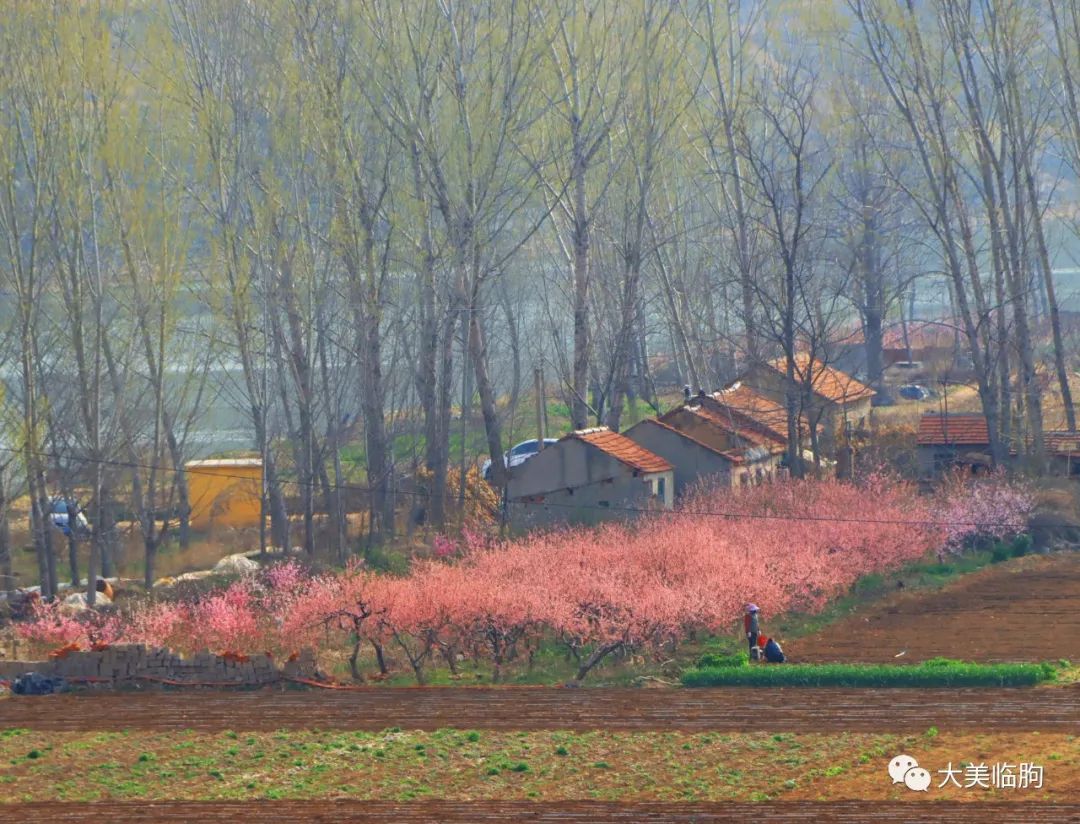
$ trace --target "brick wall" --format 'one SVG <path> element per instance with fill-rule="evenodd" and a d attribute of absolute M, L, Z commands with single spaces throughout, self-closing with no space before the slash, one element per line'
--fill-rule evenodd
<path fill-rule="evenodd" d="M 311 650 L 302 650 L 296 660 L 283 662 L 280 667 L 266 654 L 253 655 L 245 662 L 205 652 L 185 658 L 169 650 L 147 648 L 141 645 L 117 645 L 101 651 L 71 652 L 62 657 L 44 661 L 0 661 L 0 680 L 10 680 L 31 671 L 50 676 L 57 676 L 74 681 L 81 679 L 105 679 L 115 684 L 140 680 L 161 679 L 193 684 L 206 683 L 243 686 L 257 686 L 275 682 L 283 678 L 312 678 L 316 675 L 315 659 Z"/>

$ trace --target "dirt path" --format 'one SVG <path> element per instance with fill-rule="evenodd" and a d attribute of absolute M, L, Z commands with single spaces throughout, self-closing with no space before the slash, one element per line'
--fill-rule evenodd
<path fill-rule="evenodd" d="M 84 804 L 22 804 L 0 805 L 0 810 L 13 821 L 48 821 L 54 824 L 89 821 L 131 822 L 230 822 L 238 820 L 265 822 L 303 821 L 332 822 L 395 822 L 399 824 L 433 824 L 440 822 L 468 822 L 472 824 L 511 821 L 559 824 L 583 824 L 587 822 L 667 822 L 689 824 L 709 821 L 802 822 L 825 819 L 840 824 L 871 822 L 906 822 L 913 824 L 948 824 L 980 820 L 1021 821 L 1031 824 L 1080 822 L 1080 804 L 992 803 L 979 805 L 943 802 L 869 802 L 855 801 L 828 803 L 788 802 L 725 804 L 680 803 L 656 803 L 624 804 L 582 801 L 542 803 L 518 802 L 426 802 L 324 801 L 300 801 L 186 802 L 182 803 L 100 802 Z"/>
<path fill-rule="evenodd" d="M 291 690 L 282 692 L 76 693 L 44 697 L 13 697 L 0 702 L 0 727 L 63 731 L 132 729 L 257 730 L 292 729 L 380 730 L 395 726 L 407 729 L 433 730 L 446 727 L 509 730 L 539 729 L 824 732 L 923 732 L 933 725 L 941 729 L 1074 731 L 1080 721 L 1080 688 L 891 690 L 829 689 L 713 689 L 689 690 L 509 688 L 409 688 L 335 692 Z"/>
<path fill-rule="evenodd" d="M 874 662 L 919 661 L 939 656 L 984 662 L 1013 661 L 1080 660 L 1080 551 L 1047 556 L 1027 557 L 991 567 L 964 577 L 938 591 L 899 593 L 844 619 L 817 634 L 789 641 L 784 646 L 792 661 L 804 662 Z"/>

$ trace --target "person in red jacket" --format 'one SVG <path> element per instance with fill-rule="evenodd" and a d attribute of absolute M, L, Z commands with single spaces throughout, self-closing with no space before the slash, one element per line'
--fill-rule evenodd
<path fill-rule="evenodd" d="M 758 606 L 752 603 L 748 603 L 745 608 L 744 621 L 744 628 L 749 645 L 751 658 L 753 658 L 754 652 L 757 646 L 758 638 L 760 633 L 759 620 L 759 610 Z"/>

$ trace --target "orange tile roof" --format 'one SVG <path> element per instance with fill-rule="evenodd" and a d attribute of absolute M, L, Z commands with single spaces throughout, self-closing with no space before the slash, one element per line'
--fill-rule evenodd
<path fill-rule="evenodd" d="M 708 397 L 723 409 L 723 413 L 749 424 L 758 426 L 771 435 L 786 442 L 787 424 L 787 413 L 783 406 L 765 397 L 750 387 L 742 383 L 736 383 L 728 388 L 714 393 Z"/>
<path fill-rule="evenodd" d="M 989 436 L 986 418 L 980 414 L 955 414 L 943 415 L 936 413 L 924 413 L 920 420 L 917 441 L 917 445 L 957 445 L 980 446 L 989 444 Z"/>
<path fill-rule="evenodd" d="M 565 437 L 580 440 L 602 451 L 611 457 L 640 472 L 649 473 L 672 471 L 673 467 L 669 462 L 621 434 L 616 433 L 605 427 L 575 431 Z"/>
<path fill-rule="evenodd" d="M 740 439 L 757 446 L 782 447 L 784 441 L 771 433 L 764 431 L 762 427 L 757 427 L 750 425 L 734 416 L 729 415 L 724 411 L 702 405 L 694 407 L 684 407 L 690 412 L 708 421 L 718 428 Z"/>
<path fill-rule="evenodd" d="M 812 391 L 816 394 L 834 403 L 847 403 L 871 397 L 876 394 L 874 390 L 844 372 L 824 364 L 816 358 L 812 360 L 808 353 L 799 353 L 794 358 L 795 376 L 796 382 L 805 383 L 808 378 Z M 768 362 L 768 366 L 786 376 L 787 361 L 785 357 Z"/>

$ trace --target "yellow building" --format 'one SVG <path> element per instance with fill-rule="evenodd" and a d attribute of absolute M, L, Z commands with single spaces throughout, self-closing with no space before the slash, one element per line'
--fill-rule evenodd
<path fill-rule="evenodd" d="M 241 527 L 258 526 L 261 509 L 261 493 L 263 481 L 263 469 L 261 458 L 241 458 L 237 459 L 210 459 L 189 461 L 185 465 L 189 490 L 190 522 L 194 529 L 207 530 L 217 526 Z"/>

